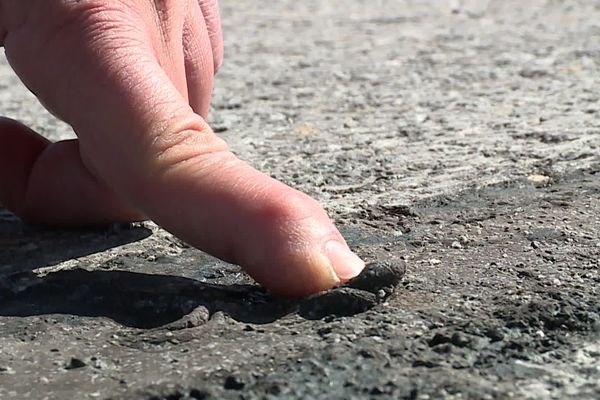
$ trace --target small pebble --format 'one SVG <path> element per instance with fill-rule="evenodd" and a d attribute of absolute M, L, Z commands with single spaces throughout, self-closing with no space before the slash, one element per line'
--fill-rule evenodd
<path fill-rule="evenodd" d="M 76 369 L 85 367 L 86 365 L 86 363 L 80 359 L 74 357 L 73 356 L 67 364 L 66 364 L 64 368 L 68 370 Z"/>
<path fill-rule="evenodd" d="M 537 330 L 535 333 L 538 337 L 542 338 L 542 339 L 546 337 L 545 333 L 541 330 Z"/>
<path fill-rule="evenodd" d="M 548 176 L 538 174 L 528 175 L 527 180 L 530 182 L 538 184 L 544 184 L 549 182 L 551 178 Z"/>

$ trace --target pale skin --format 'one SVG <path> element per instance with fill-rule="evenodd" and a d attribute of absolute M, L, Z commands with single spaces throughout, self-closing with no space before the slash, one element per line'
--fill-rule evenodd
<path fill-rule="evenodd" d="M 0 42 L 12 67 L 24 83 L 53 114 L 70 124 L 78 139 L 52 143 L 20 123 L 6 118 L 0 118 L 0 203 L 26 221 L 54 225 L 83 225 L 151 219 L 190 244 L 222 259 L 238 264 L 258 282 L 281 296 L 302 296 L 328 289 L 356 276 L 365 265 L 350 249 L 321 206 L 313 199 L 256 170 L 233 155 L 225 142 L 215 135 L 206 122 L 215 74 L 224 56 L 217 0 L 0 0 Z"/>

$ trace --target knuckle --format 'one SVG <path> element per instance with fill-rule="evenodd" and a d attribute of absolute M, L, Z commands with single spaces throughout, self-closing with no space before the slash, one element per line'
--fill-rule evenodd
<path fill-rule="evenodd" d="M 182 123 L 154 137 L 150 142 L 149 149 L 150 165 L 156 165 L 160 171 L 171 169 L 175 166 L 183 164 L 193 159 L 205 158 L 211 154 L 229 152 L 229 149 L 225 142 L 216 136 L 207 124 L 202 120 L 193 119 L 192 121 L 186 123 Z"/>

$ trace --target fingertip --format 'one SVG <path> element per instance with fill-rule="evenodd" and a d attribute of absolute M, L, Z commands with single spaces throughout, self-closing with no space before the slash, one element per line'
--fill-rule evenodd
<path fill-rule="evenodd" d="M 335 240 L 331 240 L 324 245 L 324 253 L 331 263 L 331 267 L 340 281 L 345 282 L 357 276 L 365 267 L 365 262 L 349 249 L 347 245 Z"/>
<path fill-rule="evenodd" d="M 268 277 L 259 280 L 259 282 L 269 289 L 273 294 L 284 297 L 293 298 L 298 298 L 307 296 L 328 290 L 342 283 L 333 270 L 330 260 L 318 249 L 308 254 L 298 254 L 291 257 L 285 262 L 272 268 L 269 268 L 270 272 Z"/>

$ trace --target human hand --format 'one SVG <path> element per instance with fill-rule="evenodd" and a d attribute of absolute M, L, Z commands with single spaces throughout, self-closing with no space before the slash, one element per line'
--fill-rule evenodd
<path fill-rule="evenodd" d="M 150 219 L 192 245 L 225 260 L 239 264 L 257 281 L 279 295 L 300 296 L 327 289 L 358 274 L 365 264 L 349 250 L 344 240 L 319 204 L 309 197 L 259 172 L 235 157 L 205 122 L 209 107 L 214 74 L 222 58 L 222 42 L 217 0 L 0 0 L 0 42 L 12 67 L 26 85 L 52 113 L 71 125 L 79 139 L 52 143 L 15 121 L 0 118 L 0 202 L 27 221 L 58 225 L 75 225 Z"/>

